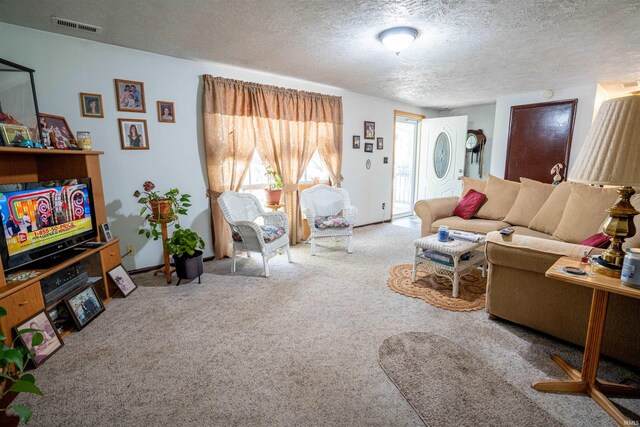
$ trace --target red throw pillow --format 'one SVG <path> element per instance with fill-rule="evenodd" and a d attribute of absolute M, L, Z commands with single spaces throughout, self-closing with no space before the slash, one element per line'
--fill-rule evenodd
<path fill-rule="evenodd" d="M 455 209 L 453 214 L 464 219 L 470 219 L 480 207 L 486 199 L 486 195 L 475 190 L 471 189 L 459 202 Z"/>
<path fill-rule="evenodd" d="M 607 249 L 611 243 L 610 241 L 611 237 L 604 233 L 598 233 L 591 236 L 580 242 L 579 245 L 595 247 L 596 248 Z"/>

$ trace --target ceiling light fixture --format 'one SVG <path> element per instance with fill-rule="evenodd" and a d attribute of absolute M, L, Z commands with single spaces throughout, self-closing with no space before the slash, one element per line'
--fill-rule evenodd
<path fill-rule="evenodd" d="M 378 36 L 378 40 L 387 48 L 393 51 L 398 55 L 402 51 L 410 46 L 416 38 L 418 34 L 418 30 L 410 27 L 395 27 L 382 31 Z"/>

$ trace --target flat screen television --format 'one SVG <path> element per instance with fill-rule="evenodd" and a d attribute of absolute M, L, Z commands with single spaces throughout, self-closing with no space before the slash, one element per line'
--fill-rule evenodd
<path fill-rule="evenodd" d="M 55 265 L 71 253 L 69 249 L 97 236 L 97 231 L 90 178 L 0 185 L 0 220 L 2 228 L 0 232 L 0 255 L 5 271 L 10 271 L 32 264 L 29 268 L 35 268 Z"/>

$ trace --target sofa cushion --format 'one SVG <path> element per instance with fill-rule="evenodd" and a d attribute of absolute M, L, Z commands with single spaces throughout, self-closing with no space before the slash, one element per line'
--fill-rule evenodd
<path fill-rule="evenodd" d="M 514 230 L 514 235 L 523 236 L 534 237 L 543 239 L 556 240 L 549 234 L 534 230 L 521 226 L 513 226 Z"/>
<path fill-rule="evenodd" d="M 485 234 L 492 231 L 497 231 L 509 226 L 506 222 L 473 218 L 468 220 L 466 220 L 456 216 L 452 216 L 438 220 L 432 223 L 432 232 L 437 232 L 440 225 L 444 225 L 448 226 L 450 230 L 458 230 Z"/>
<path fill-rule="evenodd" d="M 485 200 L 486 200 L 486 196 L 482 193 L 472 189 L 470 189 L 466 195 L 460 200 L 458 204 L 454 210 L 454 215 L 464 219 L 471 219 L 472 217 L 480 207 Z"/>
<path fill-rule="evenodd" d="M 484 194 L 487 181 L 479 179 L 474 179 L 462 176 L 463 186 L 462 197 L 464 197 L 471 189 Z"/>
<path fill-rule="evenodd" d="M 563 213 L 569 197 L 571 193 L 571 187 L 569 183 L 564 182 L 556 186 L 547 200 L 533 218 L 529 224 L 529 228 L 538 231 L 552 235 L 556 229 L 562 218 Z"/>
<path fill-rule="evenodd" d="M 477 218 L 502 221 L 513 205 L 516 199 L 521 186 L 520 183 L 504 180 L 489 174 L 489 178 L 486 185 L 484 193 L 488 200 L 482 205 L 476 214 Z"/>
<path fill-rule="evenodd" d="M 606 210 L 615 204 L 617 197 L 617 188 L 607 188 L 593 187 L 588 185 L 576 183 L 570 183 L 571 188 L 571 192 L 562 216 L 561 220 L 553 234 L 554 237 L 567 242 L 575 243 L 580 242 L 587 238 L 601 231 L 601 226 L 608 214 Z"/>
<path fill-rule="evenodd" d="M 347 228 L 352 224 L 344 217 L 342 216 L 332 215 L 329 216 L 318 216 L 314 218 L 314 223 L 316 228 L 320 229 L 339 228 Z"/>
<path fill-rule="evenodd" d="M 509 224 L 527 227 L 533 218 L 542 207 L 553 191 L 555 186 L 551 184 L 546 184 L 533 180 L 525 178 L 520 178 L 521 184 L 520 190 L 513 205 L 503 220 Z"/>

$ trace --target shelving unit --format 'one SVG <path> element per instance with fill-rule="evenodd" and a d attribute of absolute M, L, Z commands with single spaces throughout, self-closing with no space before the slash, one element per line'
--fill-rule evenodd
<path fill-rule="evenodd" d="M 99 156 L 104 153 L 100 151 L 89 151 L 21 148 L 15 147 L 0 147 L 0 184 L 6 184 L 90 177 L 92 182 L 93 203 L 97 225 L 106 223 L 106 214 Z M 8 311 L 8 315 L 0 319 L 0 328 L 6 337 L 12 337 L 11 328 L 44 309 L 50 310 L 61 301 L 45 307 L 40 281 L 45 278 L 75 263 L 82 262 L 91 276 L 101 278 L 93 285 L 103 302 L 107 304 L 118 290 L 108 279 L 107 272 L 121 263 L 119 239 L 115 239 L 97 248 L 87 249 L 49 269 L 33 270 L 39 272 L 38 276 L 24 281 L 7 283 L 4 272 L 4 268 L 0 261 L 0 305 Z M 63 335 L 67 334 L 71 330 L 65 329 Z"/>

